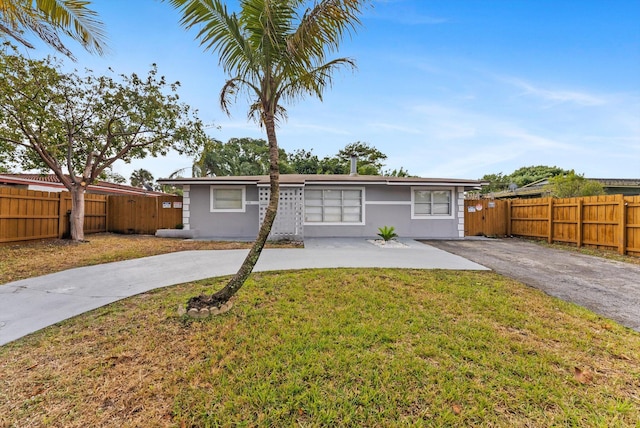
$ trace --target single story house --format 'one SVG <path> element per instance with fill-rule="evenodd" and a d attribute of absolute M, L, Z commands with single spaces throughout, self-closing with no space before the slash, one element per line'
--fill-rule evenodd
<path fill-rule="evenodd" d="M 376 237 L 379 227 L 393 226 L 400 237 L 419 239 L 424 238 L 464 238 L 464 191 L 480 188 L 482 182 L 475 180 L 351 175 L 316 175 L 286 174 L 280 176 L 280 195 L 278 213 L 269 239 L 301 240 L 307 237 Z M 268 205 L 270 184 L 268 176 L 218 176 L 216 177 L 160 179 L 158 183 L 181 186 L 183 190 L 183 227 L 187 235 L 196 238 L 211 239 L 254 240 Z"/>

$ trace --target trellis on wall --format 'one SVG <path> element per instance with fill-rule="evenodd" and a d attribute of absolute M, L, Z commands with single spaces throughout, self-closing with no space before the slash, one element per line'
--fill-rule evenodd
<path fill-rule="evenodd" d="M 269 239 L 274 240 L 302 240 L 304 236 L 303 231 L 303 191 L 302 187 L 280 187 L 280 193 L 278 211 L 270 234 Z M 264 219 L 269 201 L 270 191 L 269 187 L 259 187 L 259 221 L 261 225 Z"/>

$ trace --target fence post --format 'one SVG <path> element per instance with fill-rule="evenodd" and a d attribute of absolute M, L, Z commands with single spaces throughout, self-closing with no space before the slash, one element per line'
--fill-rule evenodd
<path fill-rule="evenodd" d="M 576 245 L 579 249 L 582 245 L 583 241 L 583 233 L 582 235 L 583 227 L 582 223 L 583 219 L 583 198 L 578 198 L 577 203 L 577 211 L 576 218 L 577 222 L 576 227 L 577 227 L 576 232 Z"/>
<path fill-rule="evenodd" d="M 548 243 L 551 244 L 553 243 L 553 198 L 549 197 L 548 212 L 549 217 L 548 221 Z"/>
<path fill-rule="evenodd" d="M 619 228 L 618 252 L 623 255 L 627 254 L 626 253 L 626 248 L 627 244 L 626 235 L 627 221 L 626 223 L 627 215 L 627 205 L 623 195 L 620 195 L 619 205 L 620 209 L 619 208 L 620 213 Z"/>
<path fill-rule="evenodd" d="M 2 203 L 2 195 L 6 193 L 4 192 L 3 191 L 4 187 L 0 187 L 0 242 L 4 242 L 4 240 L 8 238 L 6 234 L 6 225 L 5 227 L 6 220 L 2 218 L 2 212 L 1 208 L 3 204 Z M 8 191 L 6 194 L 9 195 Z"/>
<path fill-rule="evenodd" d="M 507 236 L 511 236 L 512 227 L 511 224 L 511 211 L 512 203 L 511 199 L 508 199 L 506 207 L 507 211 L 506 216 L 506 221 L 507 225 L 506 232 Z"/>

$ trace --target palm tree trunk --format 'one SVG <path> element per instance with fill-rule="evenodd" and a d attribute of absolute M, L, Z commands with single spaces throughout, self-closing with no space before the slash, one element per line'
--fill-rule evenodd
<path fill-rule="evenodd" d="M 270 165 L 270 196 L 264 219 L 261 225 L 256 239 L 249 252 L 237 272 L 227 284 L 224 288 L 210 296 L 200 296 L 192 298 L 188 301 L 187 309 L 194 308 L 200 308 L 212 306 L 218 306 L 228 301 L 244 284 L 253 270 L 259 258 L 270 233 L 277 213 L 279 197 L 279 167 L 277 139 L 275 129 L 275 121 L 273 115 L 269 115 L 265 114 L 265 125 L 269 147 Z"/>

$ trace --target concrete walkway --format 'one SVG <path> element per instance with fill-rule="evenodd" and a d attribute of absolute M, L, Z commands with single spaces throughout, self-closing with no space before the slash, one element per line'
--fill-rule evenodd
<path fill-rule="evenodd" d="M 212 250 L 208 251 L 187 251 L 67 270 L 61 272 L 0 285 L 0 345 L 4 344 L 61 321 L 121 299 L 158 288 L 207 278 L 234 274 L 249 250 Z M 265 249 L 254 271 L 270 271 L 312 268 L 367 267 L 466 270 L 489 270 L 464 258 L 412 240 L 399 240 L 405 245 L 401 248 L 381 248 L 363 239 L 305 239 L 305 249 Z"/>

